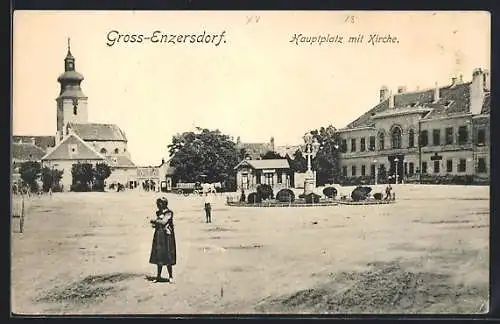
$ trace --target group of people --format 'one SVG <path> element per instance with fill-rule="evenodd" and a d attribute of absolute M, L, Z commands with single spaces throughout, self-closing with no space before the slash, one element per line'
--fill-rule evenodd
<path fill-rule="evenodd" d="M 174 225 L 174 212 L 168 207 L 168 199 L 163 197 L 156 200 L 156 204 L 157 208 L 156 213 L 156 218 L 149 221 L 154 229 L 151 252 L 150 254 L 149 263 L 157 265 L 157 274 L 154 282 L 166 282 L 173 283 L 173 266 L 176 265 L 176 243 Z M 212 223 L 212 198 L 213 194 L 205 193 L 204 206 L 206 223 Z M 168 279 L 161 278 L 162 270 L 165 265 L 168 273 Z"/>

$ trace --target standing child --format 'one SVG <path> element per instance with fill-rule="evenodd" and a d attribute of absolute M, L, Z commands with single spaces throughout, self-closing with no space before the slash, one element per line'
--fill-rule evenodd
<path fill-rule="evenodd" d="M 204 210 L 205 208 L 206 223 L 211 223 L 211 215 L 212 203 L 212 199 L 211 194 L 207 193 L 205 193 Z"/>
<path fill-rule="evenodd" d="M 172 266 L 176 264 L 176 245 L 174 228 L 173 217 L 174 213 L 168 207 L 168 200 L 165 198 L 161 198 L 156 201 L 158 210 L 156 212 L 156 219 L 150 221 L 155 229 L 149 262 L 157 265 L 157 276 L 155 282 L 162 282 L 161 274 L 163 266 L 166 265 L 167 267 L 169 278 L 168 282 L 173 283 L 173 273 Z"/>

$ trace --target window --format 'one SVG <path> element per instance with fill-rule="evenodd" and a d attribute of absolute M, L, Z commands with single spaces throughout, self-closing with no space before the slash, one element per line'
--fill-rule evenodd
<path fill-rule="evenodd" d="M 360 151 L 362 152 L 366 151 L 366 147 L 365 138 L 361 138 L 360 143 Z"/>
<path fill-rule="evenodd" d="M 409 174 L 411 177 L 414 173 L 414 163 L 410 162 L 409 165 Z"/>
<path fill-rule="evenodd" d="M 451 160 L 447 160 L 446 163 L 446 171 L 449 173 L 453 172 L 453 161 Z"/>
<path fill-rule="evenodd" d="M 103 147 L 100 151 L 101 154 L 107 154 L 107 150 L 104 148 Z"/>
<path fill-rule="evenodd" d="M 265 173 L 265 183 L 271 186 L 275 185 L 274 184 L 274 176 L 273 178 L 274 174 L 272 173 Z"/>
<path fill-rule="evenodd" d="M 445 129 L 445 144 L 448 145 L 452 145 L 453 143 L 453 128 L 451 127 L 449 127 Z"/>
<path fill-rule="evenodd" d="M 404 162 L 404 174 L 405 176 L 408 175 L 408 163 L 406 162 Z"/>
<path fill-rule="evenodd" d="M 412 129 L 409 130 L 408 141 L 408 147 L 412 148 L 413 146 L 414 148 L 414 130 Z"/>
<path fill-rule="evenodd" d="M 402 136 L 401 128 L 397 127 L 395 127 L 392 132 L 391 136 L 392 140 L 392 147 L 393 149 L 397 149 L 401 148 L 401 134 Z"/>
<path fill-rule="evenodd" d="M 426 130 L 422 130 L 420 134 L 420 146 L 423 147 L 427 146 L 428 144 L 428 131 Z"/>
<path fill-rule="evenodd" d="M 466 144 L 466 143 L 468 139 L 468 135 L 467 126 L 461 126 L 459 127 L 458 136 L 458 143 L 461 145 Z"/>
<path fill-rule="evenodd" d="M 117 154 L 119 153 L 119 149 L 117 148 L 115 148 L 114 153 Z"/>
<path fill-rule="evenodd" d="M 422 173 L 427 173 L 427 162 L 422 162 Z"/>
<path fill-rule="evenodd" d="M 374 151 L 375 149 L 375 136 L 370 136 L 369 141 L 370 141 L 369 145 L 369 149 L 370 151 Z"/>
<path fill-rule="evenodd" d="M 440 130 L 438 129 L 434 129 L 433 132 L 433 145 L 435 146 L 439 146 L 440 144 Z"/>
<path fill-rule="evenodd" d="M 256 184 L 261 184 L 261 174 L 260 172 L 256 172 L 255 176 Z"/>
<path fill-rule="evenodd" d="M 356 170 L 357 172 L 356 167 L 356 166 L 353 165 L 352 168 L 352 176 L 356 176 Z"/>
<path fill-rule="evenodd" d="M 485 173 L 487 172 L 486 161 L 484 158 L 479 158 L 478 161 L 478 172 L 481 173 Z"/>
<path fill-rule="evenodd" d="M 485 145 L 485 141 L 486 137 L 485 130 L 483 129 L 479 129 L 477 135 L 477 144 L 478 146 L 482 146 Z"/>
<path fill-rule="evenodd" d="M 439 160 L 435 160 L 434 163 L 434 173 L 439 173 L 440 171 L 440 162 Z"/>
<path fill-rule="evenodd" d="M 375 173 L 376 167 L 373 163 L 371 166 L 370 174 L 373 176 L 375 176 Z"/>
<path fill-rule="evenodd" d="M 351 152 L 355 152 L 356 150 L 356 139 L 351 139 Z"/>
<path fill-rule="evenodd" d="M 342 139 L 342 143 L 340 147 L 340 151 L 343 153 L 347 152 L 347 141 L 346 139 Z"/>
<path fill-rule="evenodd" d="M 458 172 L 465 172 L 466 170 L 466 160 L 464 159 L 460 159 L 459 161 L 458 168 Z"/>
<path fill-rule="evenodd" d="M 73 108 L 73 114 L 76 115 L 77 115 L 77 108 L 76 104 Z"/>
<path fill-rule="evenodd" d="M 361 176 L 365 176 L 366 174 L 366 167 L 367 166 L 363 165 L 361 167 Z"/>
<path fill-rule="evenodd" d="M 347 177 L 347 166 L 343 166 L 342 169 L 342 173 L 343 177 Z"/>
<path fill-rule="evenodd" d="M 378 142 L 379 150 L 384 150 L 385 148 L 385 134 L 382 132 L 381 131 L 378 135 Z"/>
<path fill-rule="evenodd" d="M 74 154 L 78 153 L 77 146 L 76 144 L 72 144 L 68 146 L 69 152 L 70 154 Z"/>

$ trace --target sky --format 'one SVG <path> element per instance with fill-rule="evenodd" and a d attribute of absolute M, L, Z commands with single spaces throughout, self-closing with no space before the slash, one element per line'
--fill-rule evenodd
<path fill-rule="evenodd" d="M 60 92 L 57 78 L 64 70 L 64 60 L 67 50 L 67 38 L 71 37 L 71 51 L 76 59 L 75 69 L 84 75 L 83 92 L 88 96 L 89 122 L 114 123 L 125 131 L 133 161 L 139 165 L 155 165 L 168 155 L 167 146 L 175 133 L 193 130 L 197 127 L 217 129 L 244 142 L 265 142 L 274 136 L 276 145 L 295 145 L 303 143 L 302 136 L 306 131 L 329 125 L 341 128 L 378 103 L 380 86 L 385 85 L 395 92 L 398 86 L 407 86 L 407 91 L 434 87 L 435 83 L 445 86 L 451 83 L 451 78 L 463 74 L 464 81 L 471 80 L 473 68 L 490 68 L 490 14 L 486 12 L 445 12 L 267 11 L 193 11 L 187 12 L 116 11 L 16 11 L 14 15 L 13 64 L 13 135 L 56 135 L 56 98 Z M 156 30 L 158 35 L 213 35 L 208 43 L 176 43 L 147 41 L 130 43 L 130 34 L 152 36 Z M 372 44 L 368 42 L 373 34 L 396 37 L 398 42 Z M 362 43 L 349 43 L 348 38 L 363 34 L 364 38 Z M 324 37 L 332 42 L 300 42 L 315 37 Z M 128 35 L 111 45 L 117 34 Z M 290 42 L 296 34 L 301 34 L 296 42 Z"/>

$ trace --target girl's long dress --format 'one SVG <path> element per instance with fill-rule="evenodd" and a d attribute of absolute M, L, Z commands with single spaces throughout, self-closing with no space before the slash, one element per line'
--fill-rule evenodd
<path fill-rule="evenodd" d="M 153 239 L 149 263 L 153 264 L 162 265 L 176 265 L 176 247 L 175 234 L 173 222 L 173 212 L 169 210 L 165 213 L 171 213 L 171 217 L 167 224 L 170 229 L 171 234 L 167 234 L 166 230 L 164 225 L 156 224 Z"/>

